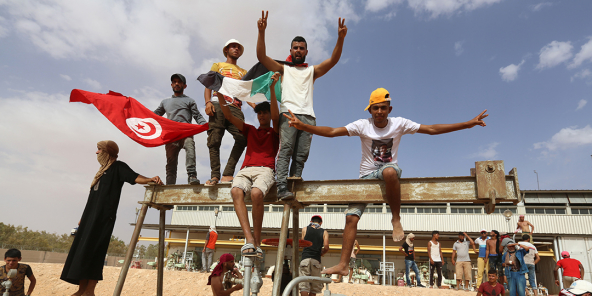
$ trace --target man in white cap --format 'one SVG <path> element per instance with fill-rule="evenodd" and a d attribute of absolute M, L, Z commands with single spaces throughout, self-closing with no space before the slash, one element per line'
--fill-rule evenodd
<path fill-rule="evenodd" d="M 226 119 L 220 107 L 220 103 L 216 94 L 213 94 L 211 89 L 206 88 L 204 93 L 205 101 L 205 111 L 209 118 L 209 124 L 207 144 L 210 156 L 211 178 L 205 182 L 205 186 L 212 186 L 220 182 L 232 182 L 236 165 L 240 158 L 246 146 L 246 138 L 240 130 Z M 239 80 L 248 72 L 237 65 L 237 61 L 244 52 L 244 48 L 238 40 L 234 39 L 228 40 L 223 48 L 223 53 L 226 58 L 226 62 L 213 63 L 211 70 L 219 73 L 226 77 Z M 220 158 L 220 148 L 225 131 L 228 131 L 233 137 L 235 141 L 225 168 L 221 176 L 220 171 L 221 167 Z M 241 109 L 243 102 L 235 98 L 224 96 L 225 104 L 229 105 L 232 115 L 244 122 L 244 115 Z"/>
<path fill-rule="evenodd" d="M 488 238 L 487 233 L 488 233 L 486 229 L 482 229 L 480 232 L 481 236 L 474 241 L 474 244 L 479 246 L 478 263 L 478 270 L 476 286 L 479 287 L 483 281 L 483 274 L 489 270 L 489 266 L 488 262 L 485 258 L 486 256 L 487 242 Z"/>
<path fill-rule="evenodd" d="M 215 226 L 211 226 L 205 240 L 204 245 L 202 252 L 202 272 L 209 272 L 211 266 L 213 262 L 213 258 L 215 250 L 215 246 L 217 239 L 218 235 Z"/>
<path fill-rule="evenodd" d="M 592 283 L 589 282 L 584 280 L 579 280 L 575 282 L 568 288 L 562 289 L 559 295 L 562 296 L 575 296 L 573 295 L 582 296 L 592 296 Z"/>

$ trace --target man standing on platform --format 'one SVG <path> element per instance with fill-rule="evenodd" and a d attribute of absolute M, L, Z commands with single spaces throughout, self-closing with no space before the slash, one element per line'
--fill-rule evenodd
<path fill-rule="evenodd" d="M 524 215 L 520 215 L 519 217 L 519 221 L 517 223 L 517 228 L 515 232 L 516 233 L 520 231 L 524 234 L 528 234 L 530 237 L 530 241 L 532 244 L 533 240 L 534 225 L 528 221 L 525 220 L 525 216 Z"/>
<path fill-rule="evenodd" d="M 205 240 L 204 247 L 202 251 L 202 272 L 209 272 L 211 266 L 213 262 L 213 258 L 215 251 L 215 246 L 217 239 L 218 235 L 215 226 L 211 226 Z"/>
<path fill-rule="evenodd" d="M 410 279 L 410 268 L 414 271 L 417 283 L 417 287 L 425 288 L 425 286 L 421 284 L 420 275 L 419 270 L 415 261 L 414 240 L 415 234 L 411 233 L 407 235 L 406 241 L 403 244 L 398 250 L 404 252 L 405 256 L 405 270 L 406 282 L 407 286 L 411 287 L 412 283 Z"/>
<path fill-rule="evenodd" d="M 211 172 L 211 178 L 205 182 L 205 186 L 211 186 L 221 182 L 228 182 L 232 181 L 234 174 L 236 165 L 242 154 L 246 146 L 246 139 L 239 129 L 226 119 L 220 108 L 221 103 L 229 105 L 232 115 L 236 118 L 244 122 L 244 115 L 241 109 L 243 103 L 239 100 L 224 95 L 224 100 L 219 101 L 216 93 L 213 94 L 211 89 L 206 88 L 204 93 L 205 101 L 205 111 L 209 118 L 209 123 L 207 145 L 209 149 Z M 226 77 L 239 80 L 248 72 L 237 65 L 237 61 L 244 52 L 244 48 L 238 40 L 234 39 L 228 40 L 223 48 L 223 53 L 226 59 L 225 62 L 214 63 L 211 68 L 211 71 L 217 72 Z M 235 141 L 225 168 L 221 178 L 220 173 L 220 148 L 225 131 L 228 131 L 233 137 Z M 253 108 L 255 104 L 249 103 Z"/>
<path fill-rule="evenodd" d="M 288 114 L 288 110 L 292 111 L 299 120 L 312 126 L 316 125 L 316 119 L 313 109 L 313 96 L 314 82 L 325 74 L 336 65 L 341 56 L 344 39 L 347 33 L 347 28 L 344 24 L 344 19 L 339 18 L 337 43 L 330 58 L 315 66 L 309 66 L 304 62 L 308 52 L 306 40 L 302 36 L 297 36 L 292 40 L 288 60 L 291 64 L 282 65 L 266 55 L 265 32 L 267 25 L 268 13 L 262 12 L 262 17 L 258 21 L 257 58 L 268 70 L 281 73 L 283 77 L 282 84 L 282 102 L 280 110 L 281 114 Z M 294 197 L 293 193 L 289 192 L 287 188 L 287 176 L 301 177 L 304 165 L 308 158 L 312 137 L 312 133 L 291 128 L 286 118 L 280 115 L 281 145 L 277 160 L 277 179 L 278 199 L 290 199 Z"/>
<path fill-rule="evenodd" d="M 565 251 L 561 252 L 562 259 L 558 261 L 554 269 L 555 285 L 559 286 L 558 272 L 559 268 L 563 268 L 562 279 L 564 288 L 570 286 L 575 281 L 583 279 L 585 273 L 584 268 L 582 264 L 579 260 L 570 258 L 569 252 Z"/>
<path fill-rule="evenodd" d="M 299 268 L 299 276 L 315 276 L 320 277 L 322 268 L 321 263 L 321 257 L 329 251 L 329 239 L 328 232 L 321 228 L 322 222 L 322 217 L 319 215 L 314 215 L 311 219 L 310 224 L 302 229 L 302 239 L 308 241 L 312 242 L 312 245 L 303 249 L 301 262 Z M 299 286 L 301 296 L 314 296 L 322 292 L 323 284 L 319 283 L 301 282 Z"/>
<path fill-rule="evenodd" d="M 482 282 L 484 273 L 489 270 L 489 264 L 485 257 L 487 252 L 487 240 L 489 239 L 486 229 L 482 229 L 480 232 L 481 236 L 475 240 L 475 244 L 479 246 L 478 263 L 478 269 L 476 286 L 479 287 Z"/>
<path fill-rule="evenodd" d="M 199 126 L 207 123 L 197 108 L 195 101 L 191 98 L 183 94 L 184 90 L 187 86 L 185 77 L 179 73 L 171 75 L 171 85 L 174 93 L 172 97 L 163 100 L 154 113 L 160 116 L 167 114 L 167 118 L 176 122 L 191 123 L 193 117 Z M 165 145 L 166 156 L 167 160 L 166 169 L 166 185 L 175 185 L 177 177 L 178 156 L 181 149 L 185 149 L 186 155 L 186 166 L 188 177 L 188 183 L 194 185 L 201 183 L 197 178 L 195 151 L 195 145 L 193 136 L 191 136 Z"/>
<path fill-rule="evenodd" d="M 343 127 L 336 128 L 316 126 L 304 123 L 289 109 L 290 116 L 283 114 L 289 121 L 289 125 L 299 130 L 326 137 L 351 136 L 359 136 L 362 143 L 362 155 L 359 178 L 364 179 L 377 179 L 384 180 L 385 188 L 384 199 L 388 202 L 393 216 L 391 220 L 393 228 L 392 239 L 397 242 L 404 238 L 404 231 L 400 219 L 401 192 L 399 180 L 402 172 L 398 165 L 397 153 L 401 137 L 407 134 L 421 133 L 435 135 L 471 128 L 477 125 L 485 126 L 484 118 L 488 116 L 484 111 L 473 119 L 466 122 L 451 124 L 422 125 L 401 117 L 388 117 L 392 110 L 390 93 L 385 89 L 380 87 L 371 93 L 369 103 L 365 110 L 369 111 L 371 118 L 358 120 Z M 346 224 L 344 230 L 341 257 L 338 265 L 323 271 L 323 273 L 347 275 L 348 270 L 347 266 L 349 257 L 357 232 L 357 224 L 366 207 L 365 203 L 351 203 L 346 213 Z M 382 145 L 387 145 L 387 150 L 391 155 L 388 162 L 377 161 L 374 157 L 379 152 Z"/>
<path fill-rule="evenodd" d="M 456 266 L 455 270 L 456 272 L 456 281 L 457 283 L 456 290 L 460 289 L 460 288 L 462 282 L 463 274 L 465 279 L 464 290 L 469 292 L 469 283 L 471 279 L 471 260 L 469 254 L 469 244 L 476 254 L 475 246 L 473 240 L 464 232 L 458 232 L 458 240 L 454 243 L 453 247 L 452 260 L 452 264 Z M 455 262 L 455 258 L 458 254 L 457 260 Z"/>

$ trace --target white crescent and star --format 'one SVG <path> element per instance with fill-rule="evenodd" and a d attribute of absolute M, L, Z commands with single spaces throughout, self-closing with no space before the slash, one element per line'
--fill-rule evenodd
<path fill-rule="evenodd" d="M 149 139 L 147 140 L 158 138 L 162 133 L 162 128 L 156 120 L 152 118 L 127 118 L 126 121 L 127 126 L 139 137 L 143 139 Z"/>

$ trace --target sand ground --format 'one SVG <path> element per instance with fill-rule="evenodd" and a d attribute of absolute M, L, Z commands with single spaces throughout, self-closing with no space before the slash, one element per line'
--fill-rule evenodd
<path fill-rule="evenodd" d="M 384 287 L 375 285 L 349 284 L 341 283 L 339 284 L 330 284 L 329 287 L 332 293 L 342 294 L 350 296 L 357 295 L 369 295 L 376 296 L 399 295 L 403 296 L 410 295 L 476 295 L 476 292 L 469 292 L 449 290 L 440 290 L 420 288 L 410 288 L 391 286 Z M 164 295 L 186 295 L 199 296 L 212 295 L 210 287 L 206 285 L 208 274 L 182 271 L 168 271 L 164 270 Z M 32 268 L 37 279 L 37 283 L 33 295 L 70 295 L 77 291 L 77 286 L 59 280 L 63 265 L 47 263 L 28 263 Z M 140 269 L 130 269 L 124 287 L 122 295 L 156 295 L 156 270 Z M 103 275 L 105 279 L 97 284 L 96 295 L 112 295 L 120 272 L 120 267 L 105 267 Z M 272 283 L 271 279 L 265 279 L 260 295 L 271 295 Z M 238 296 L 243 292 L 236 292 L 232 294 Z"/>

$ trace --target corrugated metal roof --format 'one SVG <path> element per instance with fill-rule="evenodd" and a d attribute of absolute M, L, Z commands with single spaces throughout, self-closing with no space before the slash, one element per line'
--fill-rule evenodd
<path fill-rule="evenodd" d="M 579 204 L 592 203 L 592 192 L 586 190 L 578 191 L 573 191 L 523 191 L 526 204 L 551 203 L 570 203 Z"/>
<path fill-rule="evenodd" d="M 514 215 L 508 224 L 502 214 L 401 214 L 404 227 L 407 232 L 431 231 L 436 230 L 444 232 L 456 232 L 460 231 L 473 232 L 479 232 L 482 228 L 491 229 L 496 229 L 500 231 L 515 231 L 519 215 Z M 535 226 L 535 234 L 561 234 L 588 235 L 592 234 L 592 216 L 588 215 L 530 215 L 526 218 Z M 207 226 L 214 224 L 214 216 L 212 212 L 187 211 L 175 211 L 172 218 L 171 225 Z M 358 230 L 365 231 L 381 231 L 392 232 L 392 227 L 390 221 L 392 217 L 390 213 L 365 213 L 358 223 Z M 323 223 L 323 229 L 343 229 L 345 225 L 345 215 L 341 213 L 322 213 Z M 234 212 L 223 212 L 218 216 L 217 227 L 239 227 L 239 222 Z M 279 229 L 281 224 L 282 212 L 273 212 L 264 214 L 263 228 L 272 228 Z M 302 228 L 308 224 L 313 213 L 299 213 L 299 227 Z M 289 227 L 292 227 L 291 219 Z"/>

